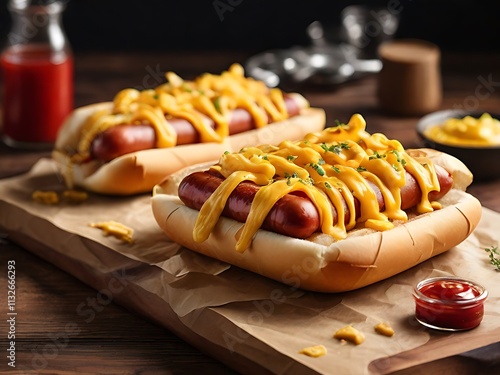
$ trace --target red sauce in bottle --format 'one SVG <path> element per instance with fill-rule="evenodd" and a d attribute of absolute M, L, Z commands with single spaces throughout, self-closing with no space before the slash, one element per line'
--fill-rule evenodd
<path fill-rule="evenodd" d="M 418 284 L 414 291 L 414 296 L 416 304 L 416 318 L 419 322 L 428 327 L 437 329 L 454 331 L 471 329 L 479 325 L 483 318 L 484 312 L 484 302 L 487 296 L 487 291 L 482 287 L 468 280 L 455 277 L 438 277 L 425 280 Z"/>
<path fill-rule="evenodd" d="M 53 52 L 49 46 L 20 45 L 11 47 L 3 52 L 0 59 L 3 75 L 4 88 L 3 111 L 3 133 L 7 143 L 29 143 L 34 142 L 51 143 L 55 141 L 59 129 L 64 119 L 73 108 L 73 58 L 65 52 Z"/>

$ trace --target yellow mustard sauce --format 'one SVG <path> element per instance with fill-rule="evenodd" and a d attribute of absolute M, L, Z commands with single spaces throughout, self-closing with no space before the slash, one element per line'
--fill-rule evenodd
<path fill-rule="evenodd" d="M 236 245 L 236 251 L 243 252 L 250 246 L 253 237 L 276 202 L 290 192 L 300 190 L 308 196 L 317 208 L 320 217 L 321 231 L 337 240 L 345 239 L 348 231 L 359 226 L 381 231 L 391 229 L 396 221 L 408 221 L 408 216 L 401 208 L 401 188 L 406 184 L 405 169 L 414 176 L 422 192 L 422 198 L 416 208 L 418 213 L 430 212 L 439 208 L 439 204 L 429 201 L 428 194 L 432 191 L 439 191 L 439 184 L 432 162 L 424 157 L 413 158 L 405 150 L 399 141 L 389 139 L 381 133 L 371 134 L 365 131 L 366 123 L 362 115 L 354 114 L 348 123 L 328 128 L 318 133 L 310 133 L 304 139 L 295 142 L 285 141 L 276 146 L 266 145 L 245 148 L 237 152 L 222 155 L 218 164 L 213 167 L 226 178 L 202 207 L 198 216 L 193 233 L 194 241 L 201 242 L 207 239 L 214 228 L 232 191 L 243 181 L 252 181 L 261 186 L 251 206 L 249 215 Z M 368 180 L 380 188 L 385 202 L 385 210 L 381 213 L 375 194 L 369 185 Z M 351 214 L 349 222 L 345 223 L 344 199 L 349 212 L 354 213 L 355 198 L 360 202 L 360 217 Z M 337 223 L 332 216 L 332 204 L 337 212 Z"/>
<path fill-rule="evenodd" d="M 491 117 L 489 113 L 484 113 L 478 118 L 471 116 L 466 116 L 462 118 L 451 118 L 440 124 L 429 127 L 424 133 L 427 138 L 443 144 L 461 146 L 491 146 L 500 144 L 500 121 Z"/>
<path fill-rule="evenodd" d="M 166 82 L 153 89 L 139 90 L 128 88 L 121 91 L 115 96 L 112 109 L 99 111 L 88 117 L 82 128 L 82 135 L 77 148 L 77 153 L 73 158 L 74 163 L 86 159 L 89 155 L 90 146 L 96 135 L 111 127 L 123 124 L 139 124 L 147 122 L 154 128 L 156 135 L 156 147 L 161 148 L 174 147 L 177 141 L 176 132 L 169 122 L 168 118 L 180 118 L 188 120 L 195 128 L 200 135 L 201 142 L 222 142 L 229 134 L 229 124 L 232 111 L 237 108 L 246 109 L 251 115 L 257 128 L 265 126 L 269 122 L 275 122 L 289 118 L 282 91 L 276 88 L 269 89 L 263 82 L 245 76 L 243 66 L 234 63 L 230 68 L 219 75 L 206 73 L 192 80 L 185 80 L 173 72 L 166 72 Z M 210 126 L 211 122 L 215 123 L 215 127 Z"/>

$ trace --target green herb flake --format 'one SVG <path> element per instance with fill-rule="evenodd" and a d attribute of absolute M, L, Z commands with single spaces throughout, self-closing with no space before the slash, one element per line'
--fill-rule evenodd
<path fill-rule="evenodd" d="M 337 127 L 348 128 L 348 125 L 344 123 L 337 119 L 334 121 L 334 125 L 331 127 Z"/>
<path fill-rule="evenodd" d="M 323 168 L 317 163 L 312 163 L 308 164 L 321 176 L 324 176 L 326 174 Z M 320 160 L 322 160 L 321 158 Z M 324 161 L 323 162 L 324 164 Z"/>
<path fill-rule="evenodd" d="M 326 188 L 328 189 L 332 189 L 332 187 L 330 183 L 325 181 L 324 183 Z"/>
<path fill-rule="evenodd" d="M 299 179 L 299 183 L 300 182 L 306 185 L 314 185 L 314 180 L 310 177 L 305 180 L 303 179 Z"/>
<path fill-rule="evenodd" d="M 214 101 L 214 106 L 216 110 L 218 113 L 222 113 L 222 110 L 220 104 L 220 97 L 217 97 Z"/>
<path fill-rule="evenodd" d="M 293 160 L 297 159 L 297 156 L 292 155 L 288 155 L 287 158 L 287 160 L 291 161 L 295 161 Z"/>
<path fill-rule="evenodd" d="M 284 172 L 284 177 L 287 181 L 286 182 L 288 186 L 291 186 L 292 182 L 291 181 L 292 178 L 298 178 L 298 174 L 299 173 L 295 172 L 291 174 L 287 172 Z"/>
<path fill-rule="evenodd" d="M 363 172 L 368 170 L 364 167 L 360 166 L 356 168 L 357 172 Z"/>
<path fill-rule="evenodd" d="M 284 177 L 288 179 L 292 178 L 296 178 L 298 177 L 298 173 L 296 172 L 294 172 L 291 174 L 287 172 L 284 172 Z"/>
<path fill-rule="evenodd" d="M 332 166 L 332 168 L 336 173 L 340 173 L 342 171 L 336 166 Z"/>
<path fill-rule="evenodd" d="M 326 152 L 330 151 L 330 148 L 324 143 L 323 143 L 320 145 L 322 149 Z"/>
<path fill-rule="evenodd" d="M 488 253 L 488 254 L 490 261 L 491 264 L 497 268 L 494 268 L 498 271 L 500 271 L 500 251 L 498 250 L 498 246 L 493 247 L 492 245 L 492 247 L 483 249 Z"/>
<path fill-rule="evenodd" d="M 334 151 L 336 154 L 340 154 L 342 151 L 343 150 L 349 150 L 350 148 L 350 147 L 349 143 L 345 142 L 341 142 L 334 147 Z"/>
<path fill-rule="evenodd" d="M 348 150 L 350 149 L 350 147 L 349 143 L 345 142 L 341 142 L 341 143 L 334 145 L 332 145 L 328 146 L 327 144 L 323 143 L 321 144 L 321 148 L 326 152 L 332 152 L 336 154 L 340 154 L 341 153 L 343 149 Z"/>
<path fill-rule="evenodd" d="M 381 159 L 386 157 L 386 155 L 384 154 L 379 154 L 378 151 L 375 151 L 373 155 L 369 156 L 369 160 L 377 159 Z"/>
<path fill-rule="evenodd" d="M 406 164 L 407 163 L 405 159 L 401 157 L 400 153 L 396 150 L 392 150 L 391 153 L 394 153 L 392 154 L 396 155 L 398 163 L 399 163 L 404 167 Z"/>
<path fill-rule="evenodd" d="M 340 145 L 341 148 L 344 149 L 349 150 L 351 146 L 350 146 L 348 142 L 341 142 Z"/>

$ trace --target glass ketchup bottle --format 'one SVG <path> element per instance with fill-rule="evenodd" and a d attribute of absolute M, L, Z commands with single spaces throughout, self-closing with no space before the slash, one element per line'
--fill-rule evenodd
<path fill-rule="evenodd" d="M 61 18 L 66 2 L 53 0 L 10 0 L 8 7 L 12 17 L 12 26 L 7 38 L 7 44 L 0 57 L 3 85 L 2 124 L 3 131 L 2 138 L 6 144 L 13 147 L 37 149 L 51 148 L 57 136 L 58 131 L 63 121 L 73 108 L 73 59 L 70 47 L 61 24 Z"/>

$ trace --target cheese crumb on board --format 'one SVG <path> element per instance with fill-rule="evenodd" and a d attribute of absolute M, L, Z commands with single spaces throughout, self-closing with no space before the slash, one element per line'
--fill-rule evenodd
<path fill-rule="evenodd" d="M 32 194 L 32 198 L 35 202 L 47 205 L 55 205 L 59 203 L 59 198 L 58 194 L 54 191 L 49 191 L 35 190 Z"/>
<path fill-rule="evenodd" d="M 307 355 L 307 356 L 316 358 L 327 354 L 327 350 L 325 346 L 321 345 L 315 345 L 317 346 L 312 346 L 301 349 L 299 352 L 301 354 Z"/>
<path fill-rule="evenodd" d="M 359 331 L 355 328 L 350 325 L 347 326 L 342 328 L 336 331 L 336 332 L 333 337 L 339 340 L 345 340 L 353 343 L 357 345 L 362 344 L 365 340 L 365 336 Z"/>
<path fill-rule="evenodd" d="M 384 322 L 380 322 L 382 323 L 377 324 L 374 328 L 376 332 L 385 336 L 392 337 L 395 333 L 394 329 L 389 325 L 391 324 Z"/>
<path fill-rule="evenodd" d="M 114 221 L 106 221 L 104 222 L 93 223 L 89 224 L 91 227 L 101 229 L 104 233 L 107 236 L 111 235 L 120 240 L 127 243 L 133 243 L 133 229 L 130 228 L 121 223 Z"/>

